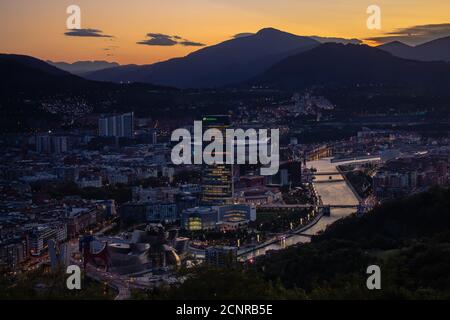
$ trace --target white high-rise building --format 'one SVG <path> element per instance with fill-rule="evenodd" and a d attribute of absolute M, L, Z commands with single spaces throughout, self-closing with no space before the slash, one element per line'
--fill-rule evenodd
<path fill-rule="evenodd" d="M 98 121 L 99 136 L 108 137 L 125 137 L 132 138 L 134 133 L 134 116 L 133 112 L 119 115 L 102 116 Z"/>
<path fill-rule="evenodd" d="M 36 136 L 36 151 L 40 153 L 46 153 L 50 154 L 52 153 L 57 154 L 61 154 L 67 152 L 69 148 L 68 137 L 55 135 L 55 136 L 49 134 L 40 135 Z"/>

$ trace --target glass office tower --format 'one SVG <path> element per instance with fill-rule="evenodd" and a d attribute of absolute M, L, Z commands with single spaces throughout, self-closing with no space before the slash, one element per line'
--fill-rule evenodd
<path fill-rule="evenodd" d="M 202 175 L 202 196 L 201 201 L 203 205 L 218 205 L 229 204 L 233 202 L 233 165 L 229 164 L 221 164 L 209 165 L 203 164 Z M 221 130 L 223 137 L 224 153 L 226 149 L 225 144 L 225 130 L 230 127 L 230 117 L 227 115 L 212 115 L 202 117 L 203 132 L 211 128 L 215 128 Z"/>

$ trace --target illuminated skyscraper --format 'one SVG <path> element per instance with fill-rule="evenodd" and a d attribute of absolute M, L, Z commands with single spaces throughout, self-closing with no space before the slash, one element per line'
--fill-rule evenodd
<path fill-rule="evenodd" d="M 222 164 L 208 165 L 204 164 L 202 172 L 202 196 L 201 200 L 204 205 L 219 205 L 232 203 L 233 197 L 233 165 L 229 164 Z M 224 146 L 222 150 L 226 150 L 225 145 L 225 130 L 230 127 L 230 117 L 226 115 L 213 115 L 209 116 L 204 116 L 202 119 L 203 130 L 205 131 L 211 128 L 215 128 L 220 130 L 224 138 L 223 142 Z"/>

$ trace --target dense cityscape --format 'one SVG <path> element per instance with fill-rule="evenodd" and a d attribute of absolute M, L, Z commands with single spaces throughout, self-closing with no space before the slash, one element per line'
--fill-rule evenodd
<path fill-rule="evenodd" d="M 241 33 L 212 45 L 187 39 L 183 36 L 150 32 L 132 45 L 156 48 L 148 57 L 150 64 L 135 64 L 142 56 L 118 45 L 121 37 L 91 28 L 69 28 L 58 37 L 102 42 L 104 60 L 78 61 L 61 47 L 69 62 L 59 62 L 47 53 L 24 50 L 9 36 L 0 57 L 0 300 L 223 300 L 407 300 L 450 299 L 449 255 L 450 235 L 450 27 L 445 23 L 415 26 L 363 37 L 302 36 L 270 27 L 259 28 L 255 33 Z M 240 310 L 242 314 L 269 313 L 269 305 Z M 183 304 L 182 315 L 194 313 Z M 175 46 L 180 51 L 161 51 Z M 208 164 L 207 156 L 216 160 Z"/>
<path fill-rule="evenodd" d="M 118 292 L 118 297 L 129 298 L 133 289 L 151 289 L 161 285 L 183 282 L 184 276 L 177 275 L 177 268 L 208 264 L 218 268 L 229 263 L 252 264 L 261 255 L 269 255 L 278 250 L 310 241 L 311 236 L 321 233 L 331 222 L 355 212 L 359 215 L 369 214 L 372 208 L 385 201 L 418 193 L 436 186 L 449 187 L 449 136 L 430 138 L 419 133 L 392 129 L 372 129 L 364 127 L 354 135 L 344 139 L 319 143 L 301 144 L 296 134 L 286 125 L 282 137 L 280 170 L 275 176 L 261 176 L 257 166 L 243 165 L 209 167 L 194 165 L 173 165 L 170 160 L 171 142 L 165 133 L 170 131 L 170 124 L 147 118 L 136 118 L 132 112 L 124 114 L 99 114 L 97 129 L 56 130 L 43 133 L 7 135 L 2 140 L 1 256 L 2 266 L 11 275 L 76 263 L 82 265 L 88 277 L 102 281 Z M 308 113 L 309 104 L 299 105 L 295 94 L 290 105 L 283 105 L 288 115 L 277 118 L 277 124 L 291 117 L 289 112 Z M 252 126 L 272 126 L 273 117 L 252 121 Z M 208 116 L 220 120 L 227 119 L 228 126 L 233 127 L 232 116 Z M 240 116 L 240 125 L 249 121 Z M 245 106 L 240 106 L 241 113 L 247 113 Z M 222 123 L 208 125 L 220 127 Z"/>

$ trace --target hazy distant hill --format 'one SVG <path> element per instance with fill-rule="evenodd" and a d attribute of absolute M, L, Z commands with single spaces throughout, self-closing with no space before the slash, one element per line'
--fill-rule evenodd
<path fill-rule="evenodd" d="M 384 44 L 378 47 L 378 48 L 391 53 L 396 56 L 411 59 L 425 61 L 450 61 L 450 36 L 447 37 L 436 39 L 417 46 L 409 46 L 403 43 L 396 41 Z"/>
<path fill-rule="evenodd" d="M 274 65 L 267 71 L 250 81 L 246 85 L 267 86 L 281 88 L 301 88 L 309 86 L 318 86 L 339 87 L 363 85 L 368 86 L 394 86 L 440 88 L 444 88 L 450 85 L 450 64 L 443 62 L 426 62 L 409 60 L 396 57 L 382 50 L 364 45 L 342 44 L 328 43 L 302 53 L 289 57 Z"/>
<path fill-rule="evenodd" d="M 409 59 L 414 59 L 415 54 L 414 49 L 414 47 L 410 46 L 399 41 L 394 41 L 378 46 L 377 48 L 390 53 L 394 55 L 395 56 L 404 58 Z"/>
<path fill-rule="evenodd" d="M 43 61 L 29 56 L 5 54 L 0 54 L 0 132 L 28 132 L 38 130 L 46 130 L 57 127 L 62 124 L 62 119 L 67 110 L 62 109 L 58 110 L 60 104 L 77 108 L 77 104 L 80 100 L 92 107 L 94 112 L 113 112 L 141 110 L 150 109 L 148 113 L 164 112 L 164 108 L 171 104 L 159 96 L 171 97 L 171 92 L 178 92 L 172 88 L 136 83 L 124 85 L 106 82 L 100 82 L 88 80 L 59 69 Z M 43 103 L 53 104 L 56 109 L 51 113 L 43 107 Z"/>
<path fill-rule="evenodd" d="M 55 91 L 60 89 L 65 91 L 77 87 L 91 83 L 91 82 L 62 70 L 59 69 L 41 60 L 29 56 L 9 54 L 0 54 L 0 85 L 1 91 L 9 95 L 13 95 L 17 91 L 23 92 L 40 91 Z"/>
<path fill-rule="evenodd" d="M 16 96 L 17 93 L 24 94 L 30 94 L 41 93 L 45 94 L 64 93 L 100 94 L 99 90 L 106 92 L 119 89 L 124 87 L 114 83 L 102 82 L 88 80 L 60 69 L 43 61 L 33 57 L 24 55 L 6 54 L 0 54 L 0 91 L 2 94 L 1 99 L 5 96 Z M 172 90 L 171 88 L 146 84 L 140 84 L 136 83 L 131 86 L 127 86 L 126 89 L 140 90 L 157 89 Z"/>
<path fill-rule="evenodd" d="M 77 75 L 81 75 L 90 72 L 97 71 L 105 69 L 119 66 L 119 64 L 115 62 L 99 61 L 78 61 L 73 63 L 48 61 L 46 62 L 60 69 L 71 73 Z"/>
<path fill-rule="evenodd" d="M 251 78 L 267 69 L 272 65 L 286 57 L 312 48 L 319 45 L 319 41 L 306 37 L 298 36 L 271 28 L 265 28 L 253 35 L 231 39 L 221 43 L 201 49 L 186 56 L 150 65 L 139 66 L 133 65 L 117 67 L 89 73 L 86 77 L 93 80 L 111 81 L 118 82 L 124 81 L 152 83 L 185 88 L 190 87 L 215 87 L 243 81 Z"/>

